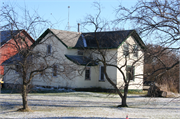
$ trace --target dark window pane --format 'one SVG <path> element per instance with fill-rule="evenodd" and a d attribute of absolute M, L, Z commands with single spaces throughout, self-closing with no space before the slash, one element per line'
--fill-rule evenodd
<path fill-rule="evenodd" d="M 138 46 L 137 45 L 133 45 L 133 55 L 134 57 L 138 57 Z"/>
<path fill-rule="evenodd" d="M 90 69 L 91 68 L 87 67 L 85 73 L 85 80 L 90 80 Z"/>
<path fill-rule="evenodd" d="M 101 66 L 101 75 L 100 80 L 104 80 L 104 68 L 105 67 Z"/>
<path fill-rule="evenodd" d="M 127 66 L 126 69 L 126 74 L 127 80 L 134 80 L 134 66 Z"/>
<path fill-rule="evenodd" d="M 53 76 L 57 76 L 57 66 L 55 64 L 53 67 Z"/>
<path fill-rule="evenodd" d="M 45 66 L 42 64 L 41 63 L 40 70 L 44 70 Z M 39 74 L 42 76 L 44 75 L 45 71 L 43 71 Z"/>
<path fill-rule="evenodd" d="M 123 48 L 123 55 L 128 56 L 129 54 L 129 45 L 126 43 L 124 43 Z"/>
<path fill-rule="evenodd" d="M 47 48 L 47 54 L 51 54 L 51 45 L 48 45 Z"/>

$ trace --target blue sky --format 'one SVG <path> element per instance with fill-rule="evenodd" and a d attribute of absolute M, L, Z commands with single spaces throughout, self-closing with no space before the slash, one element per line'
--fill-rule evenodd
<path fill-rule="evenodd" d="M 68 6 L 70 6 L 69 11 L 69 17 L 70 31 L 77 31 L 77 23 L 83 20 L 87 14 L 95 15 L 97 12 L 93 6 L 93 2 L 95 2 L 95 0 L 1 0 L 0 2 L 1 6 L 4 1 L 4 4 L 10 4 L 16 7 L 16 8 L 21 7 L 25 7 L 31 12 L 37 11 L 38 13 L 42 18 L 50 20 L 54 25 L 49 27 L 56 29 L 64 30 L 68 30 Z M 98 3 L 99 1 L 102 6 L 102 11 L 101 18 L 106 19 L 109 21 L 115 19 L 115 10 L 118 6 L 120 4 L 125 5 L 123 6 L 131 8 L 130 7 L 136 4 L 137 0 L 96 0 Z M 125 29 L 132 29 L 130 24 Z M 120 28 L 126 26 L 117 26 Z M 89 30 L 91 31 L 94 29 L 92 28 Z M 83 30 L 82 27 L 81 30 Z"/>

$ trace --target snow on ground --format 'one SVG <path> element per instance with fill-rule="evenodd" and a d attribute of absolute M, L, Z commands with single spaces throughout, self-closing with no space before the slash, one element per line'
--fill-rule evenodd
<path fill-rule="evenodd" d="M 32 112 L 17 112 L 16 110 L 21 107 L 22 103 L 21 94 L 0 94 L 0 118 L 38 118 L 45 119 L 43 118 L 49 119 L 51 118 L 56 119 L 60 118 L 67 119 L 73 118 L 86 119 L 97 118 L 118 119 L 125 119 L 127 114 L 130 119 L 134 118 L 143 119 L 176 119 L 180 118 L 180 98 L 149 98 L 136 95 L 132 95 L 128 96 L 128 100 L 127 100 L 129 107 L 127 108 L 117 108 L 116 106 L 120 104 L 120 98 L 116 95 L 109 95 L 101 93 L 81 92 L 62 92 L 62 93 L 28 94 L 29 107 L 34 111 Z"/>

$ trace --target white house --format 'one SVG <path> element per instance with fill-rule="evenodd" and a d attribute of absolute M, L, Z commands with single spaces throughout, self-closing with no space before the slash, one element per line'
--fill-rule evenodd
<path fill-rule="evenodd" d="M 45 77 L 38 75 L 31 81 L 32 85 L 44 86 L 65 87 L 80 89 L 87 88 L 93 88 L 114 89 L 111 85 L 106 79 L 104 75 L 104 67 L 101 62 L 97 62 L 97 58 L 99 61 L 102 57 L 97 53 L 101 52 L 105 54 L 105 57 L 108 64 L 112 64 L 121 67 L 122 65 L 122 70 L 126 78 L 130 78 L 129 71 L 133 76 L 130 82 L 129 89 L 143 90 L 142 82 L 143 82 L 144 59 L 143 52 L 145 46 L 143 42 L 135 30 L 112 31 L 91 33 L 86 33 L 65 31 L 53 29 L 48 29 L 36 40 L 35 44 L 34 50 L 36 50 L 44 52 L 48 55 L 54 54 L 59 60 L 51 58 L 50 62 L 55 64 L 55 60 L 60 61 L 62 65 L 64 61 L 65 64 L 73 64 L 75 68 L 74 76 L 71 80 L 67 79 L 63 76 L 56 73 L 58 68 L 62 68 L 64 66 L 54 65 L 52 69 L 51 79 L 46 81 Z M 108 66 L 107 69 L 108 75 L 116 85 L 120 88 L 122 87 L 124 83 L 122 74 L 117 68 Z M 8 80 L 12 75 L 4 75 L 4 82 L 8 84 L 13 82 Z M 36 44 L 43 43 L 40 45 L 36 45 Z M 81 72 L 79 75 L 79 71 Z"/>

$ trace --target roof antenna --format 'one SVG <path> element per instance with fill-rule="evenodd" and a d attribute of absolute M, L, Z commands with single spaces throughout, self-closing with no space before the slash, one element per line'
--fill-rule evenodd
<path fill-rule="evenodd" d="M 69 12 L 70 6 L 68 6 L 68 30 L 70 30 L 69 17 Z"/>

